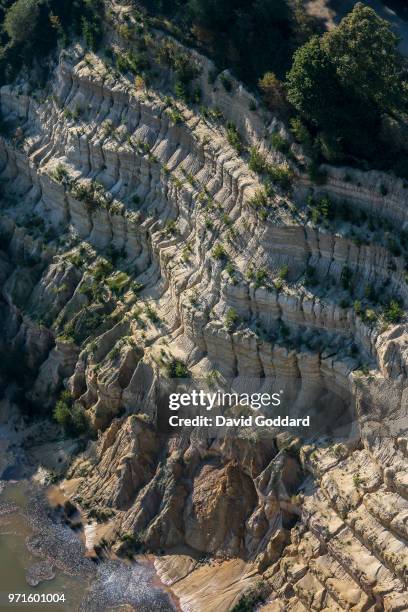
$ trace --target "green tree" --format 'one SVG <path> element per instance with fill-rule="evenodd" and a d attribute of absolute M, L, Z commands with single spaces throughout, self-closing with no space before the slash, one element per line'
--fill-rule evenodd
<path fill-rule="evenodd" d="M 53 414 L 55 420 L 65 431 L 69 430 L 71 423 L 71 414 L 72 400 L 70 394 L 67 392 L 62 392 L 60 398 L 56 403 L 55 408 Z"/>
<path fill-rule="evenodd" d="M 77 436 L 88 432 L 89 424 L 85 412 L 82 406 L 74 402 L 74 399 L 68 390 L 61 393 L 59 400 L 56 403 L 53 414 L 55 421 L 64 429 L 65 433 L 72 436 Z"/>
<path fill-rule="evenodd" d="M 8 10 L 5 16 L 4 27 L 12 43 L 24 42 L 32 36 L 35 31 L 39 14 L 39 5 L 38 0 L 17 0 Z"/>
<path fill-rule="evenodd" d="M 297 111 L 315 126 L 330 125 L 337 107 L 341 100 L 341 93 L 335 70 L 335 65 L 328 54 L 322 39 L 314 35 L 309 41 L 295 52 L 291 69 L 287 76 L 287 98 Z"/>
<path fill-rule="evenodd" d="M 376 160 L 385 158 L 377 135 L 380 131 L 384 114 L 399 114 L 407 109 L 407 84 L 403 78 L 404 62 L 398 50 L 398 39 L 387 22 L 377 16 L 374 10 L 357 3 L 351 13 L 343 19 L 338 27 L 320 37 L 315 36 L 295 52 L 292 67 L 288 74 L 286 83 L 288 100 L 312 129 L 315 137 L 315 151 L 320 151 L 324 158 L 335 161 L 345 155 Z"/>
<path fill-rule="evenodd" d="M 338 27 L 323 36 L 323 44 L 330 59 L 336 67 L 336 73 L 341 85 L 353 91 L 360 99 L 369 104 L 374 104 L 382 111 L 400 110 L 404 97 L 402 77 L 403 61 L 398 49 L 399 39 L 391 29 L 390 23 L 379 17 L 373 9 L 359 2 L 349 14 L 343 19 Z"/>

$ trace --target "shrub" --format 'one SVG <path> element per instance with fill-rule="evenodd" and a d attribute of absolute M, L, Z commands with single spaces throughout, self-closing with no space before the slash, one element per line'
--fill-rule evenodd
<path fill-rule="evenodd" d="M 179 110 L 175 108 L 171 108 L 166 111 L 167 114 L 169 118 L 172 123 L 177 124 L 181 123 L 184 119 L 182 114 Z"/>
<path fill-rule="evenodd" d="M 270 180 L 277 183 L 284 189 L 288 188 L 292 182 L 293 174 L 290 168 L 286 164 L 282 165 L 275 165 L 268 163 L 264 154 L 259 151 L 259 149 L 252 147 L 250 151 L 249 166 L 250 169 L 258 174 L 267 174 Z"/>
<path fill-rule="evenodd" d="M 278 272 L 278 276 L 280 280 L 284 280 L 287 279 L 289 272 L 289 267 L 286 265 L 285 265 L 281 267 Z"/>
<path fill-rule="evenodd" d="M 266 171 L 268 165 L 265 157 L 256 147 L 252 147 L 250 151 L 249 166 L 250 169 L 258 174 L 262 174 Z"/>
<path fill-rule="evenodd" d="M 274 165 L 268 164 L 267 169 L 267 173 L 271 180 L 279 185 L 283 189 L 288 189 L 292 183 L 293 175 L 291 169 L 286 165 Z"/>
<path fill-rule="evenodd" d="M 354 310 L 357 315 L 361 315 L 362 311 L 362 308 L 361 301 L 357 300 L 354 303 Z"/>
<path fill-rule="evenodd" d="M 293 135 L 296 140 L 301 144 L 308 148 L 312 145 L 312 137 L 308 129 L 299 117 L 295 117 L 290 120 L 290 128 Z"/>
<path fill-rule="evenodd" d="M 119 271 L 110 277 L 105 280 L 109 288 L 114 292 L 120 292 L 124 290 L 128 286 L 130 282 L 130 277 L 124 272 Z"/>
<path fill-rule="evenodd" d="M 289 149 L 289 144 L 287 140 L 280 134 L 277 132 L 271 135 L 271 144 L 274 150 L 284 153 L 288 153 Z"/>
<path fill-rule="evenodd" d="M 248 203 L 258 214 L 263 220 L 266 219 L 270 206 L 267 193 L 265 189 L 258 189 L 252 197 L 248 202 Z"/>
<path fill-rule="evenodd" d="M 188 54 L 180 51 L 172 41 L 165 41 L 159 48 L 156 55 L 157 61 L 161 64 L 167 66 L 173 70 L 175 77 L 175 91 L 176 95 L 186 101 L 195 101 L 197 94 L 196 89 L 192 94 L 190 90 L 190 84 L 199 75 L 199 68 Z"/>
<path fill-rule="evenodd" d="M 113 267 L 111 263 L 107 259 L 101 258 L 96 261 L 96 262 L 92 269 L 93 276 L 96 281 L 100 281 L 105 279 L 108 274 L 112 271 Z"/>
<path fill-rule="evenodd" d="M 225 321 L 226 330 L 231 331 L 235 328 L 239 318 L 237 313 L 235 309 L 231 307 L 232 308 L 229 308 L 226 314 Z"/>
<path fill-rule="evenodd" d="M 69 181 L 69 173 L 65 166 L 61 163 L 59 163 L 53 172 L 53 178 L 58 182 L 63 184 L 67 184 Z"/>
<path fill-rule="evenodd" d="M 225 270 L 230 277 L 230 278 L 234 278 L 235 272 L 235 270 L 233 265 L 229 260 L 225 268 Z"/>
<path fill-rule="evenodd" d="M 83 407 L 76 403 L 75 403 L 72 409 L 71 415 L 72 429 L 74 435 L 79 435 L 87 433 L 89 426 L 89 422 Z"/>
<path fill-rule="evenodd" d="M 170 220 L 168 221 L 167 221 L 163 230 L 163 235 L 168 236 L 173 235 L 177 233 L 177 224 L 175 220 Z"/>
<path fill-rule="evenodd" d="M 316 201 L 311 197 L 308 198 L 308 205 L 310 209 L 310 213 L 311 217 L 313 223 L 318 224 L 322 222 L 327 222 L 333 215 L 333 206 L 331 200 L 327 196 L 323 196 Z"/>
<path fill-rule="evenodd" d="M 263 603 L 266 599 L 268 595 L 270 589 L 268 587 L 266 582 L 259 580 L 256 584 L 246 591 L 246 593 L 240 598 L 238 602 L 231 610 L 231 612 L 252 612 L 257 608 L 259 604 Z"/>
<path fill-rule="evenodd" d="M 261 90 L 264 101 L 270 110 L 281 111 L 286 105 L 284 89 L 283 85 L 273 72 L 266 72 L 258 83 L 259 87 Z"/>
<path fill-rule="evenodd" d="M 255 283 L 255 287 L 258 288 L 265 285 L 267 281 L 268 277 L 268 273 L 266 269 L 267 268 L 261 268 L 255 272 L 254 277 Z"/>
<path fill-rule="evenodd" d="M 212 251 L 212 256 L 217 260 L 223 260 L 227 258 L 227 254 L 224 247 L 219 243 L 217 243 L 214 247 Z"/>
<path fill-rule="evenodd" d="M 56 403 L 53 414 L 54 418 L 58 424 L 62 426 L 66 430 L 68 429 L 71 423 L 71 411 L 73 400 L 69 392 L 66 391 L 61 393 L 59 400 Z"/>
<path fill-rule="evenodd" d="M 136 55 L 132 50 L 125 52 L 117 53 L 115 58 L 116 62 L 117 69 L 122 73 L 132 72 L 136 76 L 145 69 L 148 68 L 149 63 L 145 55 L 143 54 Z"/>
<path fill-rule="evenodd" d="M 176 359 L 172 359 L 166 366 L 166 373 L 169 378 L 190 378 L 190 373 L 185 363 L 181 361 Z"/>
<path fill-rule="evenodd" d="M 86 206 L 91 212 L 99 207 L 106 208 L 108 204 L 105 191 L 102 185 L 92 180 L 91 183 L 76 183 L 71 190 L 73 197 L 80 201 L 84 202 Z"/>
<path fill-rule="evenodd" d="M 241 153 L 243 148 L 241 138 L 239 133 L 236 127 L 232 122 L 227 122 L 227 138 L 229 143 L 237 152 L 239 154 Z"/>
<path fill-rule="evenodd" d="M 400 304 L 397 300 L 391 300 L 388 305 L 384 311 L 384 318 L 387 322 L 392 323 L 398 323 L 401 319 L 403 314 L 403 310 Z"/>
<path fill-rule="evenodd" d="M 185 84 L 181 81 L 176 81 L 174 88 L 174 92 L 176 97 L 186 102 L 187 102 L 187 89 Z"/>
<path fill-rule="evenodd" d="M 377 314 L 373 309 L 369 308 L 367 308 L 364 313 L 363 316 L 363 320 L 369 323 L 374 323 L 377 319 Z"/>
<path fill-rule="evenodd" d="M 136 75 L 134 81 L 135 90 L 140 90 L 144 88 L 146 84 L 145 79 L 140 75 Z"/>
<path fill-rule="evenodd" d="M 355 488 L 359 488 L 363 481 L 359 473 L 355 473 L 353 476 L 353 483 L 355 487 Z"/>
<path fill-rule="evenodd" d="M 138 537 L 134 536 L 131 534 L 125 533 L 120 536 L 120 541 L 121 539 L 122 544 L 120 548 L 120 553 L 130 559 L 132 559 L 135 553 L 141 552 L 144 548 L 144 544 L 142 540 Z"/>
<path fill-rule="evenodd" d="M 59 400 L 57 401 L 53 412 L 53 416 L 56 421 L 64 430 L 69 435 L 76 436 L 86 433 L 89 427 L 89 423 L 84 410 L 80 405 L 74 403 L 74 399 L 68 391 L 63 391 L 60 396 Z"/>

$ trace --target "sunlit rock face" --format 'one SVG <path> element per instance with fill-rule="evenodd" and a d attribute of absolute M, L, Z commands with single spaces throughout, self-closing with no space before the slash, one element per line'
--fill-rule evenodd
<path fill-rule="evenodd" d="M 189 57 L 201 69 L 196 81 L 202 92 L 201 104 L 188 106 L 170 96 L 171 74 L 158 64 L 150 87 L 135 87 L 133 76 L 115 73 L 108 61 L 75 45 L 54 61 L 46 87 L 33 93 L 25 83 L 0 89 L 2 114 L 19 131 L 0 139 L 2 194 L 0 226 L 0 346 L 3 358 L 15 364 L 10 375 L 20 383 L 26 401 L 50 412 L 64 387 L 88 418 L 95 438 L 70 466 L 67 479 L 76 480 L 74 502 L 112 526 L 110 544 L 123 553 L 130 544 L 157 550 L 185 544 L 199 553 L 254 560 L 274 599 L 271 610 L 331 610 L 406 609 L 407 556 L 405 518 L 407 514 L 406 435 L 408 336 L 404 317 L 398 324 L 380 314 L 380 303 L 398 299 L 404 311 L 408 299 L 404 259 L 388 246 L 381 227 L 371 230 L 367 218 L 377 215 L 396 231 L 406 224 L 406 191 L 403 182 L 379 173 L 327 167 L 327 184 L 314 186 L 302 172 L 300 150 L 292 143 L 290 160 L 270 147 L 270 134 L 278 131 L 291 142 L 281 121 L 262 110 L 251 110 L 251 95 L 231 77 L 232 92 L 207 79 L 213 63 L 192 51 Z M 176 360 L 196 379 L 229 380 L 242 391 L 248 384 L 281 389 L 294 415 L 307 410 L 322 427 L 315 427 L 307 440 L 268 431 L 241 431 L 209 437 L 198 431 L 169 438 L 156 428 L 159 386 Z M 267 195 L 266 214 L 260 214 L 261 177 L 249 169 L 249 153 L 238 154 L 228 139 L 227 122 L 233 122 L 245 147 L 257 147 L 269 164 L 285 167 L 292 187 L 275 184 Z M 313 198 L 327 197 L 339 206 L 345 199 L 353 209 L 364 213 L 365 242 L 353 238 L 353 215 L 341 226 L 311 222 L 306 198 Z M 146 50 L 152 64 L 164 35 L 153 32 Z M 108 33 L 109 44 L 123 50 L 124 42 L 114 29 Z M 137 48 L 138 39 L 125 42 Z"/>

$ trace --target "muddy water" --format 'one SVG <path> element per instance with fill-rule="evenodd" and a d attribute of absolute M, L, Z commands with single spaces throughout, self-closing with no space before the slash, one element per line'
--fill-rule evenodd
<path fill-rule="evenodd" d="M 80 603 L 87 587 L 87 583 L 78 577 L 66 575 L 62 572 L 56 570 L 54 579 L 42 582 L 34 588 L 26 582 L 26 573 L 29 568 L 39 563 L 40 559 L 29 551 L 26 545 L 26 541 L 32 534 L 32 530 L 24 516 L 20 511 L 16 511 L 0 516 L 0 611 L 4 607 L 18 612 L 29 609 L 45 609 L 51 612 L 64 612 L 79 609 Z M 8 605 L 8 596 L 12 593 L 38 594 L 57 593 L 65 595 L 65 603 L 54 604 L 50 603 L 24 605 L 18 604 Z M 21 484 L 7 484 L 0 494 L 0 502 L 11 502 L 23 511 L 27 511 L 27 505 L 28 501 L 25 489 Z"/>
<path fill-rule="evenodd" d="M 107 560 L 97 564 L 86 558 L 83 542 L 79 536 L 60 522 L 48 505 L 44 494 L 25 481 L 14 483 L 0 483 L 0 552 L 0 610 L 41 610 L 52 612 L 74 611 L 87 612 L 98 612 L 114 610 L 136 610 L 140 612 L 165 612 L 177 609 L 165 588 L 161 586 L 151 564 L 143 562 L 125 563 L 119 560 Z M 66 602 L 33 604 L 8 604 L 8 593 L 43 594 L 63 594 Z M 27 575 L 41 580 L 37 586 L 30 586 L 27 582 Z"/>

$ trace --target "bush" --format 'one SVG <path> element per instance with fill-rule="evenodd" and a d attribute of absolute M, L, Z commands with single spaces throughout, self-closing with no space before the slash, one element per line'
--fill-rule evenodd
<path fill-rule="evenodd" d="M 229 143 L 237 152 L 239 154 L 241 153 L 243 148 L 241 138 L 236 127 L 232 122 L 227 122 L 227 139 Z"/>
<path fill-rule="evenodd" d="M 290 147 L 288 141 L 280 134 L 276 132 L 276 133 L 272 134 L 271 139 L 271 144 L 274 150 L 281 152 L 285 154 L 288 153 Z"/>
<path fill-rule="evenodd" d="M 68 399 L 63 399 L 63 393 L 60 398 L 57 402 L 53 414 L 54 418 L 58 424 L 62 426 L 66 430 L 68 429 L 71 423 L 71 410 L 72 402 L 68 403 Z"/>
<path fill-rule="evenodd" d="M 130 281 L 130 277 L 124 272 L 117 271 L 110 277 L 105 280 L 107 284 L 112 291 L 116 293 L 123 292 L 125 288 L 129 286 Z"/>
<path fill-rule="evenodd" d="M 289 272 L 289 267 L 286 265 L 285 265 L 281 267 L 278 272 L 278 276 L 280 280 L 284 280 L 287 279 Z"/>
<path fill-rule="evenodd" d="M 384 318 L 387 322 L 396 324 L 400 321 L 403 315 L 403 310 L 400 304 L 397 300 L 391 300 L 387 307 L 384 311 Z"/>
<path fill-rule="evenodd" d="M 268 72 L 263 75 L 263 77 L 259 80 L 258 85 L 261 90 L 263 99 L 270 110 L 279 111 L 283 110 L 286 104 L 284 88 L 282 84 L 273 72 Z"/>
<path fill-rule="evenodd" d="M 250 151 L 249 166 L 250 169 L 258 174 L 266 174 L 270 180 L 279 184 L 283 189 L 287 189 L 291 185 L 293 174 L 288 165 L 275 165 L 268 163 L 264 154 L 259 151 L 259 149 L 252 147 Z"/>
<path fill-rule="evenodd" d="M 268 164 L 264 155 L 257 148 L 253 147 L 250 150 L 249 167 L 252 171 L 258 174 L 263 174 L 267 169 Z"/>
<path fill-rule="evenodd" d="M 198 76 L 200 71 L 197 65 L 189 55 L 180 51 L 172 41 L 166 40 L 159 48 L 155 57 L 159 63 L 173 70 L 175 78 L 174 90 L 177 97 L 182 99 L 186 102 L 197 102 L 202 93 L 196 88 L 192 91 L 191 87 L 192 81 Z"/>
<path fill-rule="evenodd" d="M 103 208 L 107 208 L 108 202 L 105 191 L 102 185 L 92 180 L 91 183 L 78 183 L 74 185 L 71 191 L 73 197 L 80 201 L 84 202 L 88 210 L 91 212 L 100 207 Z"/>
<path fill-rule="evenodd" d="M 310 215 L 313 223 L 316 224 L 329 221 L 327 220 L 332 217 L 334 212 L 331 200 L 326 196 L 324 196 L 315 201 L 311 196 L 308 200 L 308 204 L 310 211 Z"/>
<path fill-rule="evenodd" d="M 116 56 L 116 64 L 117 68 L 121 73 L 125 73 L 130 72 L 136 75 L 143 70 L 148 67 L 148 61 L 144 54 L 139 54 L 138 56 L 132 51 L 128 51 L 124 53 L 118 53 Z"/>
<path fill-rule="evenodd" d="M 83 35 L 87 43 L 92 49 L 96 49 L 102 34 L 103 6 L 103 0 L 36 0 L 18 0 L 14 2 L 7 0 L 0 4 L 0 18 L 4 23 L 4 29 L 0 35 L 3 46 L 0 55 L 0 78 L 7 81 L 13 80 L 23 64 L 30 66 L 34 60 L 40 60 L 48 55 L 58 43 L 65 47 L 70 41 L 72 34 Z M 11 5 L 7 10 L 4 5 Z"/>
<path fill-rule="evenodd" d="M 262 220 L 266 220 L 270 207 L 267 190 L 263 189 L 258 189 L 249 201 L 248 203 L 257 213 Z"/>
<path fill-rule="evenodd" d="M 184 119 L 182 114 L 179 110 L 175 108 L 171 108 L 166 111 L 167 114 L 171 122 L 175 124 L 178 124 L 182 123 L 183 119 Z"/>
<path fill-rule="evenodd" d="M 312 137 L 308 129 L 299 117 L 295 117 L 290 119 L 290 128 L 293 135 L 296 140 L 307 148 L 310 148 L 312 144 Z"/>
<path fill-rule="evenodd" d="M 231 307 L 232 308 L 229 308 L 226 314 L 225 321 L 226 330 L 231 331 L 235 328 L 239 318 L 237 313 L 235 309 Z"/>
<path fill-rule="evenodd" d="M 55 420 L 64 430 L 66 434 L 73 436 L 81 435 L 87 432 L 89 428 L 89 423 L 83 407 L 74 402 L 74 399 L 68 391 L 63 391 L 60 396 L 59 400 L 57 401 L 53 412 L 53 416 Z"/>
<path fill-rule="evenodd" d="M 166 366 L 166 373 L 169 378 L 190 378 L 190 373 L 185 363 L 181 361 L 176 359 L 172 359 Z"/>
<path fill-rule="evenodd" d="M 143 551 L 144 547 L 143 541 L 138 537 L 126 533 L 121 535 L 120 539 L 122 543 L 120 550 L 120 554 L 132 559 L 134 555 L 139 552 Z"/>
<path fill-rule="evenodd" d="M 291 185 L 293 178 L 293 173 L 289 166 L 285 164 L 281 165 L 276 165 L 268 164 L 267 169 L 267 173 L 269 177 L 272 181 L 276 183 L 283 189 L 288 189 Z"/>
<path fill-rule="evenodd" d="M 268 273 L 266 269 L 267 268 L 260 268 L 254 273 L 255 287 L 258 288 L 266 285 L 268 278 Z"/>
<path fill-rule="evenodd" d="M 39 15 L 39 0 L 17 0 L 7 11 L 4 22 L 4 28 L 8 35 L 12 44 L 24 42 L 30 39 L 33 35 L 36 29 Z"/>
<path fill-rule="evenodd" d="M 212 256 L 217 260 L 223 260 L 227 258 L 227 254 L 224 247 L 221 244 L 217 243 L 214 247 L 212 251 Z"/>
<path fill-rule="evenodd" d="M 252 612 L 256 609 L 259 604 L 264 602 L 269 594 L 270 588 L 265 581 L 259 580 L 256 584 L 246 591 L 235 606 L 231 610 L 231 612 Z"/>

